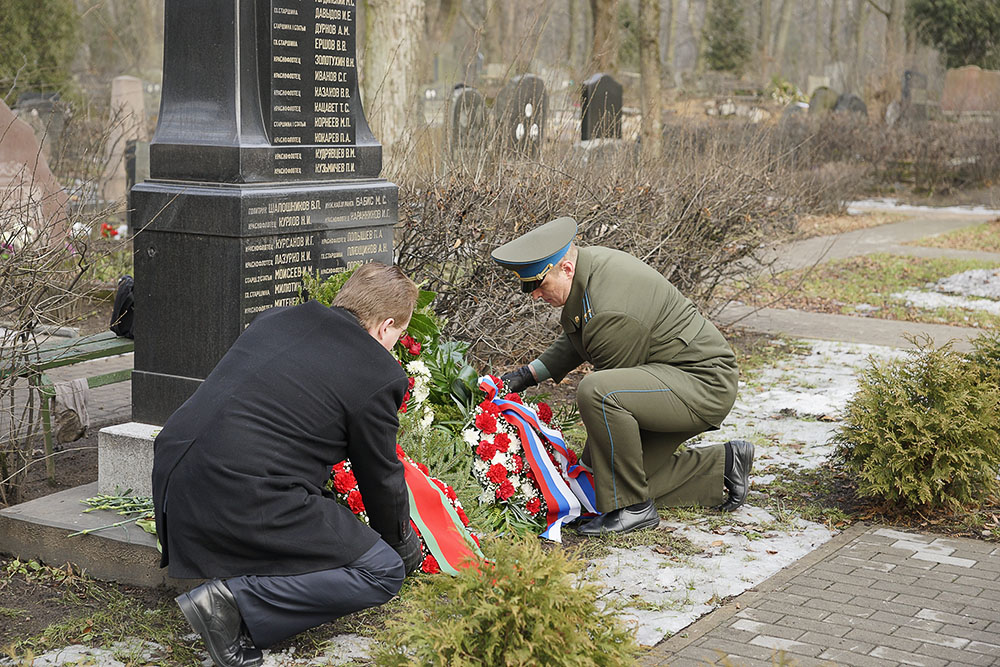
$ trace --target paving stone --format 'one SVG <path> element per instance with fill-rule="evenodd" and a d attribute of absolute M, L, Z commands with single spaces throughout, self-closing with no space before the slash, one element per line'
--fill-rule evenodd
<path fill-rule="evenodd" d="M 898 597 L 888 602 L 880 602 L 877 606 L 873 607 L 872 612 L 879 611 L 884 611 L 901 615 L 914 617 L 923 607 L 911 604 L 905 604 L 899 600 L 899 595 Z"/>
<path fill-rule="evenodd" d="M 915 615 L 919 618 L 936 621 L 966 627 L 971 627 L 982 628 L 989 631 L 989 619 L 980 619 L 965 615 L 941 611 L 934 609 L 922 609 Z M 997 628 L 1000 629 L 1000 623 Z"/>
<path fill-rule="evenodd" d="M 959 649 L 928 643 L 924 643 L 917 652 L 921 656 L 925 655 L 949 661 L 949 665 L 954 663 L 950 661 L 955 661 L 960 660 L 973 665 L 991 665 L 995 664 L 993 657 L 988 655 L 974 653 L 967 650 Z"/>
<path fill-rule="evenodd" d="M 996 607 L 984 608 L 978 605 L 968 605 L 961 610 L 960 615 L 973 618 L 977 618 L 989 622 L 993 621 L 1000 617 L 1000 612 Z"/>
<path fill-rule="evenodd" d="M 771 628 L 776 628 L 780 626 L 785 626 L 797 629 L 800 636 L 804 631 L 817 632 L 839 637 L 844 635 L 850 630 L 852 626 L 846 625 L 838 625 L 829 621 L 830 617 L 821 621 L 785 616 L 780 620 Z"/>
<path fill-rule="evenodd" d="M 852 595 L 813 587 L 805 584 L 794 583 L 785 587 L 785 591 L 791 593 L 801 595 L 811 599 L 829 600 L 833 602 L 842 603 L 847 602 L 851 599 Z"/>
<path fill-rule="evenodd" d="M 955 581 L 959 575 L 946 572 L 932 570 L 928 570 L 924 568 L 912 568 L 906 565 L 900 565 L 892 571 L 902 576 L 913 576 L 921 581 L 930 580 L 949 582 Z"/>
<path fill-rule="evenodd" d="M 698 646 L 690 646 L 686 647 L 677 654 L 686 657 L 706 662 L 710 664 L 714 664 L 727 656 L 724 651 L 714 650 L 700 645 Z M 672 657 L 669 662 L 671 666 L 675 663 Z"/>
<path fill-rule="evenodd" d="M 837 583 L 832 586 L 830 590 L 847 595 L 851 597 L 861 597 L 883 601 L 887 601 L 895 598 L 900 591 L 898 590 L 887 590 L 871 587 L 856 586 L 852 584 L 842 583 Z"/>
<path fill-rule="evenodd" d="M 1000 622 L 995 622 L 986 627 L 987 631 L 995 633 L 1000 637 Z"/>
<path fill-rule="evenodd" d="M 901 604 L 950 613 L 959 613 L 964 606 L 963 604 L 939 599 L 939 598 L 930 599 L 908 594 L 900 594 L 892 601 Z"/>
<path fill-rule="evenodd" d="M 669 663 L 658 663 L 671 667 L 703 667 L 706 663 L 711 665 L 716 664 L 714 660 L 709 662 L 699 659 L 684 657 L 675 657 L 677 656 L 671 658 Z"/>
<path fill-rule="evenodd" d="M 929 632 L 936 632 L 945 625 L 942 622 L 916 618 L 912 616 L 906 615 L 906 616 L 885 611 L 878 611 L 872 615 L 871 620 L 893 625 L 899 627 L 908 627 L 923 630 Z"/>
<path fill-rule="evenodd" d="M 977 564 L 977 560 L 971 559 L 925 552 L 917 552 L 913 554 L 912 558 L 925 561 L 963 568 L 974 568 Z"/>
<path fill-rule="evenodd" d="M 964 595 L 970 597 L 976 597 L 984 591 L 984 586 L 977 586 L 958 583 L 954 582 L 950 583 L 935 581 L 922 582 L 922 587 L 928 590 L 932 590 L 959 595 Z M 982 580 L 978 580 L 986 584 L 990 583 Z"/>
<path fill-rule="evenodd" d="M 749 641 L 756 635 L 771 635 L 785 639 L 794 640 L 800 636 L 806 631 L 791 625 L 770 624 L 746 619 L 740 619 L 728 626 L 732 631 L 741 631 L 745 633 L 749 633 L 753 635 L 745 640 Z M 732 639 L 741 639 L 735 632 L 731 632 L 729 638 Z"/>
<path fill-rule="evenodd" d="M 774 649 L 763 647 L 758 645 L 740 644 L 721 637 L 713 636 L 710 641 L 702 645 L 703 648 L 722 651 L 724 654 L 737 656 L 770 662 L 775 653 Z"/>
<path fill-rule="evenodd" d="M 851 575 L 856 572 L 857 568 L 855 567 L 836 563 L 830 560 L 825 560 L 814 566 L 813 570 L 819 572 L 830 573 L 834 575 Z"/>
<path fill-rule="evenodd" d="M 885 667 L 885 661 L 881 659 L 855 653 L 840 649 L 827 649 L 818 656 L 820 659 L 832 661 L 837 664 L 846 665 L 850 665 L 856 667 Z"/>
<path fill-rule="evenodd" d="M 991 592 L 1000 599 L 1000 584 L 997 580 L 986 577 L 980 577 L 978 571 L 967 573 L 967 574 L 956 577 L 953 583 L 960 585 L 973 586 Z"/>
<path fill-rule="evenodd" d="M 981 557 L 989 556 L 996 548 L 996 544 L 975 539 L 939 538 L 935 542 L 939 542 L 956 547 L 958 551 L 975 554 Z"/>
<path fill-rule="evenodd" d="M 877 571 L 886 572 L 892 571 L 898 563 L 882 562 L 867 560 L 839 555 L 830 561 L 834 564 L 857 569 L 873 570 Z"/>
<path fill-rule="evenodd" d="M 913 651 L 919 646 L 919 642 L 901 637 L 874 632 L 859 628 L 855 628 L 845 635 L 845 639 L 853 639 L 870 643 L 874 646 L 885 646 L 904 651 Z"/>
<path fill-rule="evenodd" d="M 872 609 L 851 604 L 845 603 L 839 603 L 826 600 L 817 599 L 810 603 L 813 608 L 821 609 L 831 613 L 836 612 L 844 614 L 862 617 L 867 617 L 874 613 Z"/>
<path fill-rule="evenodd" d="M 765 623 L 774 623 L 783 618 L 784 614 L 751 607 L 740 609 L 736 614 L 737 617 L 744 618 Z"/>
<path fill-rule="evenodd" d="M 993 644 L 1000 643 L 1000 637 L 994 632 L 990 632 L 988 628 L 976 627 L 971 626 L 967 625 L 945 625 L 937 631 L 942 634 L 970 639 L 970 647 L 974 644 L 978 643 Z"/>
<path fill-rule="evenodd" d="M 856 617 L 837 613 L 833 613 L 824 620 L 824 623 L 828 623 L 834 626 L 846 626 L 848 629 L 853 628 L 859 628 L 875 632 L 882 632 L 888 634 L 897 628 L 899 624 L 875 618 L 875 614 L 867 618 Z"/>
<path fill-rule="evenodd" d="M 911 586 L 919 581 L 924 581 L 921 577 L 901 573 L 901 568 L 896 568 L 892 571 L 878 574 L 877 579 L 872 580 L 872 583 L 859 584 L 859 585 L 884 587 L 890 585 L 894 585 L 905 588 Z M 855 579 L 851 578 L 843 581 L 848 581 L 855 584 Z"/>
<path fill-rule="evenodd" d="M 910 540 L 916 542 L 931 542 L 930 538 L 926 538 L 919 533 L 906 532 L 891 528 L 878 528 L 871 532 L 872 535 L 889 538 L 894 541 L 903 540 Z"/>
<path fill-rule="evenodd" d="M 961 649 L 970 643 L 969 639 L 931 632 L 914 628 L 902 626 L 890 634 L 928 644 L 949 647 L 955 649 Z"/>
<path fill-rule="evenodd" d="M 745 619 L 739 619 L 735 624 L 727 626 L 725 631 L 727 639 L 743 643 L 748 643 L 755 637 L 768 629 L 769 625 Z M 746 628 L 755 626 L 755 629 L 751 630 Z"/>
<path fill-rule="evenodd" d="M 971 596 L 966 594 L 956 594 L 947 592 L 943 592 L 938 595 L 936 599 L 950 602 L 963 603 L 984 609 L 991 610 L 1000 609 L 1000 600 L 994 600 L 983 596 L 988 591 L 984 591 L 975 596 Z"/>
<path fill-rule="evenodd" d="M 915 653 L 904 651 L 890 647 L 880 646 L 873 650 L 870 654 L 875 657 L 887 660 L 892 660 L 909 665 L 917 665 L 925 667 L 944 667 L 949 661 L 915 654 Z"/>
<path fill-rule="evenodd" d="M 1000 658 L 1000 644 L 996 643 L 991 643 L 979 641 L 971 641 L 966 648 L 968 651 L 982 653 L 996 658 Z M 1000 641 L 1000 636 L 993 635 L 999 643 Z"/>
<path fill-rule="evenodd" d="M 831 609 L 821 609 L 814 606 L 806 606 L 804 605 L 792 606 L 785 603 L 769 600 L 765 600 L 756 604 L 759 609 L 776 613 L 815 620 L 823 619 L 831 613 Z"/>
<path fill-rule="evenodd" d="M 773 636 L 765 635 L 759 635 L 749 642 L 754 646 L 768 648 L 778 651 L 782 651 L 811 656 L 816 656 L 824 650 L 821 646 L 804 643 Z"/>
<path fill-rule="evenodd" d="M 854 653 L 867 653 L 880 644 L 856 638 L 851 638 L 844 636 L 835 636 L 818 632 L 806 632 L 800 639 L 801 642 L 820 646 L 823 650 L 831 648 L 835 648 L 850 651 Z"/>
<path fill-rule="evenodd" d="M 877 562 L 895 565 L 905 565 L 912 568 L 923 569 L 932 569 L 936 564 L 926 561 L 919 561 L 911 559 L 907 556 L 903 556 L 892 554 L 879 554 L 872 558 L 873 562 Z"/>
<path fill-rule="evenodd" d="M 776 590 L 768 593 L 767 598 L 774 601 L 791 605 L 800 605 L 805 603 L 810 599 L 806 596 L 788 593 L 783 590 Z"/>
<path fill-rule="evenodd" d="M 943 572 L 960 576 L 970 576 L 972 575 L 992 581 L 997 580 L 1000 576 L 1000 572 L 993 572 L 980 567 L 981 563 L 985 563 L 986 561 L 974 562 L 976 569 L 974 570 L 964 567 L 958 567 L 954 565 L 945 563 L 941 564 L 936 564 L 933 568 L 935 572 Z"/>

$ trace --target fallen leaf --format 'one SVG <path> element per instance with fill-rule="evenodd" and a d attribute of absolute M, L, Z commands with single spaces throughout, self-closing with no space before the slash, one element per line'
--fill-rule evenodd
<path fill-rule="evenodd" d="M 710 546 L 715 547 L 724 545 L 724 541 L 722 540 L 714 540 L 710 545 Z"/>
<path fill-rule="evenodd" d="M 767 550 L 766 553 L 772 555 L 774 555 L 778 553 L 778 551 L 776 550 Z"/>

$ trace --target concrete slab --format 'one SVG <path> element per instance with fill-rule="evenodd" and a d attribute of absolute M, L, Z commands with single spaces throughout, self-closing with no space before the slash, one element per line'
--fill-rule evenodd
<path fill-rule="evenodd" d="M 133 496 L 144 496 L 148 497 L 152 495 L 151 476 L 153 462 L 153 442 L 161 427 L 134 422 L 129 422 L 100 429 L 98 437 L 98 493 L 116 495 L 130 489 Z"/>
<path fill-rule="evenodd" d="M 0 552 L 12 554 L 22 559 L 35 559 L 55 566 L 71 562 L 83 569 L 93 578 L 149 587 L 163 585 L 180 590 L 188 590 L 192 585 L 191 581 L 172 579 L 159 566 L 160 555 L 156 545 L 156 538 L 134 525 L 104 529 L 97 533 L 67 538 L 71 533 L 86 529 L 97 529 L 120 521 L 124 518 L 110 511 L 83 512 L 88 507 L 81 501 L 99 494 L 95 482 L 0 510 Z"/>
<path fill-rule="evenodd" d="M 975 328 L 859 317 L 843 315 L 768 308 L 756 309 L 746 305 L 730 304 L 716 317 L 717 324 L 734 325 L 753 331 L 784 335 L 788 337 L 870 344 L 909 349 L 913 345 L 907 340 L 907 336 L 929 335 L 936 345 L 941 345 L 950 340 L 955 340 L 954 349 L 964 352 L 971 350 L 970 341 L 983 332 Z"/>

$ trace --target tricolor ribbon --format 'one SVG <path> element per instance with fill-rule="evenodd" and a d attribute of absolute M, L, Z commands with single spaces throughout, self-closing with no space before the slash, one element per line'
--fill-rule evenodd
<path fill-rule="evenodd" d="M 409 498 L 411 522 L 415 525 L 428 549 L 439 565 L 442 572 L 454 575 L 461 569 L 475 566 L 484 559 L 483 554 L 472 541 L 463 523 L 449 500 L 437 485 L 408 458 L 400 454 L 399 458 L 404 467 L 405 481 Z"/>
<path fill-rule="evenodd" d="M 497 397 L 499 390 L 493 379 L 487 376 L 479 378 L 479 386 L 487 395 L 487 399 L 497 406 L 505 420 L 515 428 L 522 443 L 525 456 L 547 507 L 546 527 L 540 535 L 555 542 L 561 542 L 561 526 L 585 514 L 596 514 L 596 497 L 592 472 L 582 463 L 571 464 L 568 450 L 560 432 L 545 425 L 531 406 Z M 558 466 L 552 462 L 542 438 L 549 443 Z"/>

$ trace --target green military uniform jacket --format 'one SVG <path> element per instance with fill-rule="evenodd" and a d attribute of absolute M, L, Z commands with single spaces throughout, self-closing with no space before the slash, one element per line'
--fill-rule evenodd
<path fill-rule="evenodd" d="M 560 319 L 564 333 L 532 364 L 539 381 L 550 378 L 557 382 L 585 361 L 591 362 L 597 371 L 641 366 L 669 386 L 691 411 L 717 429 L 734 404 L 738 382 L 738 371 L 733 351 L 717 328 L 700 314 L 689 300 L 652 267 L 624 252 L 595 246 L 579 249 L 571 290 Z M 667 371 L 668 366 L 684 372 Z"/>

